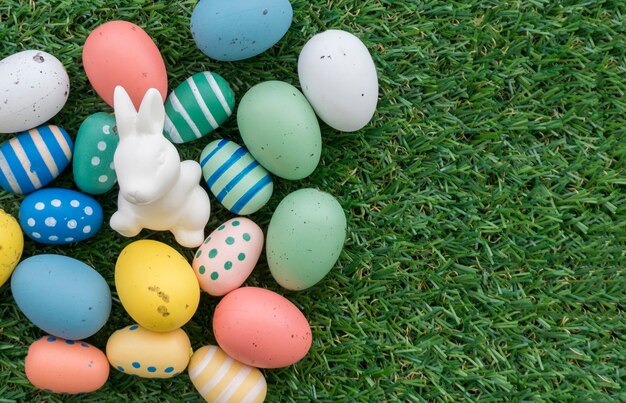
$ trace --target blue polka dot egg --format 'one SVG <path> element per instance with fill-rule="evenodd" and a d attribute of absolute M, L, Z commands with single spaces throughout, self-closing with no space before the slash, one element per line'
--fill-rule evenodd
<path fill-rule="evenodd" d="M 102 226 L 103 218 L 103 212 L 101 207 L 95 199 L 87 195 L 70 189 L 50 188 L 45 188 L 29 194 L 20 205 L 19 216 L 19 221 L 23 231 L 28 237 L 37 242 L 47 244 L 66 244 L 81 241 L 89 238 L 96 234 Z"/>
<path fill-rule="evenodd" d="M 111 366 L 121 372 L 146 378 L 170 378 L 184 371 L 188 365 L 192 352 L 190 341 L 186 333 L 181 328 L 168 332 L 153 332 L 135 324 L 114 332 L 108 340 L 106 347 L 106 354 Z"/>

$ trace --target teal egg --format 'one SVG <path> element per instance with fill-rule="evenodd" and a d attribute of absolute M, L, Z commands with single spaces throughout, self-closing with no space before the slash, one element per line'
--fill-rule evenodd
<path fill-rule="evenodd" d="M 165 104 L 166 116 L 164 130 L 164 136 L 174 143 L 183 143 L 198 139 L 216 129 L 230 117 L 235 105 L 235 96 L 226 80 L 216 73 L 202 72 L 193 75 L 175 88 L 168 97 Z"/>
<path fill-rule="evenodd" d="M 240 102 L 237 113 L 237 121 L 241 136 L 248 150 L 259 163 L 270 172 L 285 179 L 294 180 L 301 179 L 311 174 L 318 165 L 321 154 L 321 133 L 317 118 L 312 108 L 302 93 L 295 87 L 287 83 L 279 81 L 267 81 L 252 87 L 244 96 Z"/>
<path fill-rule="evenodd" d="M 269 174 L 252 156 L 246 149 L 231 141 L 222 139 L 211 142 L 204 149 L 200 157 L 200 162 L 206 183 L 213 194 L 222 205 L 235 214 L 242 215 L 252 214 L 264 206 L 271 197 L 273 190 L 273 183 Z"/>
<path fill-rule="evenodd" d="M 347 225 L 345 214 L 340 204 L 331 194 L 314 189 L 309 188 L 298 190 L 287 195 L 278 205 L 272 217 L 268 228 L 266 240 L 266 254 L 269 267 L 275 280 L 283 287 L 292 290 L 301 290 L 311 287 L 325 277 L 335 264 L 341 252 L 345 241 Z"/>
<path fill-rule="evenodd" d="M 114 154 L 119 142 L 115 117 L 109 113 L 99 112 L 87 117 L 80 126 L 75 143 L 75 153 L 73 161 L 73 171 L 75 183 L 83 192 L 91 194 L 101 194 L 107 192 L 115 185 L 117 178 L 113 162 Z"/>

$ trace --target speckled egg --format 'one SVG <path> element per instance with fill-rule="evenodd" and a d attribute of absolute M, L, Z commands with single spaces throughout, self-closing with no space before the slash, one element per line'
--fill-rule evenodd
<path fill-rule="evenodd" d="M 87 38 L 83 47 L 82 60 L 85 71 L 90 83 L 101 98 L 113 108 L 113 94 L 116 86 L 123 86 L 133 102 L 137 111 L 148 88 L 156 88 L 164 101 L 167 96 L 167 75 L 164 61 L 157 46 L 148 33 L 136 24 L 126 21 L 117 20 L 107 22 L 94 29 Z"/>
<path fill-rule="evenodd" d="M 221 225 L 208 236 L 196 253 L 192 265 L 202 289 L 213 296 L 222 296 L 242 285 L 252 272 L 259 258 L 263 248 L 263 233 L 260 227 L 248 218 L 238 217 L 230 220 Z"/>
<path fill-rule="evenodd" d="M 46 244 L 64 244 L 82 241 L 94 236 L 101 228 L 103 220 L 103 212 L 101 206 L 94 198 L 74 190 L 58 188 L 44 188 L 30 194 L 21 202 L 19 216 L 20 224 L 25 234 L 34 241 Z"/>
<path fill-rule="evenodd" d="M 190 341 L 187 335 L 181 328 L 168 332 L 156 332 L 150 331 L 136 324 L 135 324 L 116 331 L 109 337 L 106 347 L 106 355 L 111 365 L 119 371 L 131 375 L 135 375 L 145 378 L 170 378 L 183 372 L 187 366 L 192 352 Z"/>
<path fill-rule="evenodd" d="M 47 335 L 31 344 L 24 362 L 24 367 L 27 378 L 35 387 L 50 392 L 62 394 L 70 394 L 89 393 L 97 390 L 105 384 L 109 375 L 109 365 L 105 355 L 102 351 L 90 344 L 80 341 L 67 340 L 53 336 Z"/>
<path fill-rule="evenodd" d="M 234 214 L 245 215 L 251 214 L 262 208 L 271 197 L 273 190 L 273 182 L 271 177 L 268 173 L 252 156 L 246 149 L 229 140 L 222 139 L 211 142 L 203 149 L 200 158 L 203 176 L 209 188 L 218 201 L 226 208 Z"/>
<path fill-rule="evenodd" d="M 269 267 L 274 278 L 281 286 L 291 290 L 301 290 L 311 287 L 327 275 L 335 264 L 342 250 L 346 237 L 347 224 L 345 214 L 339 202 L 330 194 L 314 189 L 301 189 L 291 193 L 282 200 L 276 208 L 269 225 L 267 233 L 266 254 Z"/>
<path fill-rule="evenodd" d="M 372 58 L 365 44 L 353 34 L 340 30 L 328 30 L 312 37 L 303 48 L 298 59 L 298 72 L 300 85 L 306 97 L 319 117 L 330 126 L 341 131 L 352 132 L 363 128 L 372 118 L 375 112 L 378 98 L 378 83 L 377 72 Z"/>
<path fill-rule="evenodd" d="M 79 189 L 90 194 L 101 194 L 107 192 L 115 185 L 117 178 L 113 161 L 114 154 L 119 141 L 115 117 L 109 113 L 99 112 L 87 117 L 80 126 L 76 139 L 74 150 L 73 169 L 74 179 Z"/>
<path fill-rule="evenodd" d="M 287 83 L 279 81 L 268 81 L 256 85 L 246 92 L 239 104 L 237 115 L 237 123 L 242 138 L 248 150 L 257 161 L 270 172 L 285 179 L 294 180 L 301 179 L 311 174 L 318 165 L 321 154 L 321 132 L 315 113 L 302 93 L 295 87 Z"/>
<path fill-rule="evenodd" d="M 74 144 L 65 130 L 54 125 L 40 127 L 21 133 L 0 145 L 0 186 L 7 191 L 18 194 L 27 194 L 46 185 L 59 176 L 62 171 L 68 166 L 72 156 Z"/>
<path fill-rule="evenodd" d="M 44 123 L 54 117 L 64 106 L 69 95 L 70 83 L 68 75 L 63 65 L 57 58 L 50 54 L 39 50 L 25 50 L 0 60 L 0 133 L 13 133 L 28 130 Z"/>
<path fill-rule="evenodd" d="M 231 358 L 219 346 L 209 345 L 200 348 L 194 353 L 189 364 L 189 376 L 196 389 L 207 402 L 226 402 L 235 403 L 239 402 L 260 403 L 264 401 L 267 391 L 266 381 L 260 370 L 246 365 Z"/>
<path fill-rule="evenodd" d="M 173 248 L 161 242 L 150 240 L 139 240 L 127 245 L 121 252 L 117 260 L 115 270 L 115 283 L 119 298 L 124 308 L 133 319 L 143 327 L 149 330 L 161 332 L 168 332 L 183 326 L 195 313 L 199 304 L 200 288 L 193 270 L 185 257 Z"/>
<path fill-rule="evenodd" d="M 216 307 L 213 318 L 213 332 L 216 340 L 221 348 L 231 357 L 247 365 L 260 368 L 278 368 L 294 364 L 303 358 L 310 349 L 312 341 L 311 329 L 305 316 L 294 304 L 282 296 L 270 290 L 254 287 L 243 287 L 232 291 L 222 298 Z"/>
<path fill-rule="evenodd" d="M 166 113 L 164 129 L 164 136 L 174 143 L 183 143 L 195 140 L 202 137 L 216 129 L 230 117 L 234 109 L 235 103 L 235 95 L 226 80 L 218 74 L 210 72 L 203 72 L 195 74 L 176 87 L 170 94 L 165 103 L 165 109 Z"/>
<path fill-rule="evenodd" d="M 274 45 L 284 36 L 291 24 L 293 13 L 292 6 L 288 0 L 266 0 L 244 1 L 216 0 L 202 0 L 196 5 L 191 17 L 191 32 L 198 48 L 205 54 L 211 58 L 222 61 L 233 61 L 246 59 L 257 55 L 265 51 Z"/>
<path fill-rule="evenodd" d="M 95 269 L 80 261 L 67 256 L 48 254 L 42 254 L 29 257 L 18 264 L 11 278 L 11 288 L 16 304 L 29 320 L 44 331 L 58 337 L 74 340 L 80 340 L 91 336 L 103 327 L 108 319 L 111 308 L 111 293 L 105 280 Z"/>
<path fill-rule="evenodd" d="M 18 263 L 23 252 L 24 240 L 22 232 L 17 220 L 14 217 L 0 209 L 0 286 L 2 286 L 8 279 Z"/>

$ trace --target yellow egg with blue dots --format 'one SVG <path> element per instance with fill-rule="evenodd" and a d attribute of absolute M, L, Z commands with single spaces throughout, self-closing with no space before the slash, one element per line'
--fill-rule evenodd
<path fill-rule="evenodd" d="M 109 337 L 106 347 L 106 354 L 111 366 L 121 372 L 145 378 L 170 378 L 179 374 L 185 370 L 189 362 L 192 352 L 190 341 L 187 335 L 181 328 L 168 332 L 153 332 L 135 324 L 116 331 Z"/>

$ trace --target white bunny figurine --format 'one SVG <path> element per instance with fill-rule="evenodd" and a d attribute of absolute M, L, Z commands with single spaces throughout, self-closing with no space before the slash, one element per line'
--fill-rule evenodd
<path fill-rule="evenodd" d="M 202 173 L 200 165 L 195 161 L 189 160 L 181 161 L 175 146 L 163 136 L 165 114 L 163 100 L 158 90 L 153 88 L 147 91 L 137 112 L 129 96 L 123 87 L 117 86 L 114 93 L 114 107 L 117 127 L 120 140 L 114 155 L 114 164 L 120 189 L 118 197 L 118 211 L 114 213 L 110 220 L 110 226 L 121 235 L 128 237 L 136 236 L 144 228 L 155 230 L 170 230 L 180 245 L 191 248 L 201 245 L 204 239 L 204 229 L 210 217 L 210 202 L 206 191 L 199 185 Z"/>

